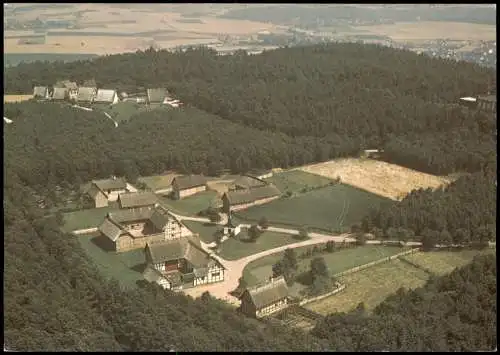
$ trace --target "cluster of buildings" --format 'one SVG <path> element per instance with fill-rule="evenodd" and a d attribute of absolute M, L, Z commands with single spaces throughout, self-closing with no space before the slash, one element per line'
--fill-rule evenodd
<path fill-rule="evenodd" d="M 35 86 L 33 90 L 33 97 L 36 99 L 60 101 L 68 100 L 78 103 L 91 104 L 95 103 L 114 104 L 121 102 L 133 102 L 145 104 L 165 104 L 176 108 L 182 105 L 180 101 L 173 98 L 166 88 L 148 88 L 145 93 L 128 94 L 124 92 L 119 93 L 114 89 L 97 88 L 96 82 L 93 80 L 86 81 L 80 86 L 75 82 L 64 80 L 58 82 L 52 86 Z"/>

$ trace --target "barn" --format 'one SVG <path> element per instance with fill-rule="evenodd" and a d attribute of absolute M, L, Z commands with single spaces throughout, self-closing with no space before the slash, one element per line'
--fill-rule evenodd
<path fill-rule="evenodd" d="M 54 87 L 54 90 L 51 98 L 53 99 L 51 100 L 65 100 L 68 96 L 68 89 L 59 87 Z"/>
<path fill-rule="evenodd" d="M 33 97 L 37 99 L 48 99 L 49 97 L 49 92 L 48 87 L 44 86 L 35 86 L 33 90 Z"/>
<path fill-rule="evenodd" d="M 153 269 L 163 277 L 166 281 L 161 280 L 155 281 L 165 288 L 174 288 L 179 286 L 179 280 L 184 284 L 195 286 L 217 282 L 224 280 L 224 268 L 221 264 L 202 249 L 199 239 L 189 237 L 153 244 L 147 244 L 145 249 L 146 263 L 148 267 Z M 176 279 L 178 282 L 171 282 Z"/>
<path fill-rule="evenodd" d="M 154 193 L 147 191 L 141 192 L 135 192 L 121 193 L 118 197 L 118 201 L 120 208 L 125 209 L 132 209 L 146 207 L 153 208 L 158 202 L 158 198 Z"/>
<path fill-rule="evenodd" d="M 288 288 L 285 280 L 283 276 L 271 280 L 267 283 L 246 289 L 240 296 L 241 304 L 240 309 L 242 313 L 250 317 L 259 318 L 269 315 L 284 309 L 288 306 Z"/>
<path fill-rule="evenodd" d="M 206 185 L 207 181 L 206 177 L 199 175 L 189 175 L 185 176 L 178 176 L 173 179 L 172 184 L 172 190 L 174 199 L 181 199 L 188 196 L 195 194 L 199 192 L 206 191 L 207 187 Z"/>
<path fill-rule="evenodd" d="M 96 97 L 97 89 L 96 87 L 80 87 L 78 90 L 77 98 L 76 99 L 79 103 L 81 102 L 88 103 L 92 103 Z"/>
<path fill-rule="evenodd" d="M 273 185 L 269 184 L 264 186 L 243 190 L 239 190 L 229 191 L 223 194 L 222 199 L 223 209 L 225 213 L 231 213 L 229 212 L 245 209 L 252 206 L 267 203 L 280 197 L 281 192 Z"/>
<path fill-rule="evenodd" d="M 127 192 L 127 184 L 125 180 L 121 178 L 113 178 L 110 179 L 93 180 L 89 189 L 87 193 L 94 201 L 96 208 L 107 207 L 109 201 L 117 201 L 119 194 Z"/>

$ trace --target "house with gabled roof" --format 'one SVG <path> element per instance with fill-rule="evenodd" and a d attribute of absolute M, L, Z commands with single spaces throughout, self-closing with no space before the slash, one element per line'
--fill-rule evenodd
<path fill-rule="evenodd" d="M 147 268 L 155 270 L 155 272 L 149 271 L 143 276 L 151 278 L 151 274 L 155 274 L 158 279 L 154 281 L 166 288 L 171 289 L 177 289 L 182 288 L 182 285 L 195 286 L 223 281 L 225 269 L 222 264 L 208 254 L 201 246 L 199 239 L 188 237 L 154 244 L 146 244 L 145 253 Z"/>
<path fill-rule="evenodd" d="M 166 96 L 167 98 L 169 94 L 166 88 L 152 88 L 151 89 L 147 89 L 147 100 L 150 105 L 151 103 L 158 104 L 162 104 L 165 100 Z"/>
<path fill-rule="evenodd" d="M 96 96 L 97 92 L 97 88 L 95 87 L 80 87 L 78 90 L 77 99 L 76 97 L 77 102 L 89 103 L 93 102 Z"/>
<path fill-rule="evenodd" d="M 147 191 L 141 191 L 139 192 L 128 192 L 119 194 L 118 201 L 120 208 L 125 209 L 130 209 L 146 207 L 154 207 L 158 202 L 158 198 L 154 193 Z"/>
<path fill-rule="evenodd" d="M 96 208 L 106 207 L 110 201 L 117 201 L 119 194 L 127 192 L 127 184 L 125 179 L 119 178 L 112 178 L 110 179 L 93 180 L 87 193 L 94 201 Z"/>
<path fill-rule="evenodd" d="M 288 288 L 285 280 L 283 276 L 272 279 L 267 283 L 248 288 L 240 295 L 241 306 L 240 307 L 241 312 L 250 317 L 261 318 L 270 315 L 287 307 L 289 302 L 288 295 Z"/>
<path fill-rule="evenodd" d="M 67 94 L 70 100 L 72 99 L 76 100 L 77 99 L 78 91 L 78 86 L 76 82 L 73 82 L 69 80 L 61 80 L 63 81 L 58 81 L 54 86 L 54 88 L 63 88 L 67 89 Z"/>
<path fill-rule="evenodd" d="M 33 97 L 36 99 L 48 99 L 49 97 L 49 90 L 47 86 L 35 86 L 33 90 Z"/>
<path fill-rule="evenodd" d="M 186 175 L 184 176 L 179 176 L 175 177 L 172 181 L 172 187 L 173 197 L 176 199 L 181 199 L 188 196 L 195 194 L 199 192 L 206 191 L 207 187 L 206 185 L 207 181 L 206 177 L 202 175 Z"/>
<path fill-rule="evenodd" d="M 119 102 L 119 98 L 117 93 L 116 90 L 110 89 L 99 89 L 94 100 L 95 103 L 104 103 L 115 104 Z"/>
<path fill-rule="evenodd" d="M 223 194 L 222 199 L 223 211 L 227 213 L 248 208 L 252 206 L 267 203 L 280 197 L 281 193 L 273 184 L 267 184 L 267 185 L 251 188 L 244 190 L 239 190 L 229 191 Z"/>
<path fill-rule="evenodd" d="M 102 235 L 106 238 L 111 249 L 120 252 L 139 248 L 143 248 L 148 244 L 160 243 L 165 241 L 182 238 L 192 235 L 192 232 L 188 229 L 176 218 L 159 204 L 152 208 L 146 207 L 131 209 L 123 209 L 108 213 L 98 229 Z"/>
<path fill-rule="evenodd" d="M 59 87 L 54 87 L 53 91 L 52 96 L 51 95 L 52 100 L 65 100 L 68 96 L 68 89 Z"/>

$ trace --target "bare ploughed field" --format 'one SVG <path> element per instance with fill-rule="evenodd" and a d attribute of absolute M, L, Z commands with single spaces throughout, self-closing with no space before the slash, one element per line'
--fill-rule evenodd
<path fill-rule="evenodd" d="M 445 38 L 449 39 L 477 41 L 482 40 L 487 41 L 496 39 L 496 26 L 492 25 L 465 23 L 458 22 L 422 21 L 420 22 L 401 22 L 392 24 L 388 24 L 368 26 L 360 26 L 354 28 L 378 35 L 385 35 L 396 41 L 427 40 L 431 40 L 441 38 Z"/>
<path fill-rule="evenodd" d="M 348 158 L 310 165 L 298 168 L 297 169 L 334 179 L 340 177 L 342 183 L 345 183 L 372 193 L 395 200 L 400 200 L 407 194 L 415 189 L 422 188 L 435 188 L 448 184 L 455 179 L 448 177 L 435 176 L 385 162 L 376 160 L 355 158 Z"/>

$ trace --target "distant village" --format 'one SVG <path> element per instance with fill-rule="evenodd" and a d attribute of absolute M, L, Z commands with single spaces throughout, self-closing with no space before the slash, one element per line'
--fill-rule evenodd
<path fill-rule="evenodd" d="M 75 82 L 64 80 L 58 82 L 52 86 L 35 86 L 33 90 L 33 98 L 40 100 L 69 101 L 79 104 L 91 104 L 96 103 L 109 104 L 113 105 L 119 102 L 134 102 L 140 104 L 159 104 L 168 105 L 172 107 L 177 108 L 181 106 L 182 102 L 172 97 L 166 88 L 150 88 L 143 92 L 130 94 L 125 92 L 118 92 L 114 89 L 97 88 L 96 80 L 90 80 L 86 81 L 80 86 Z"/>

